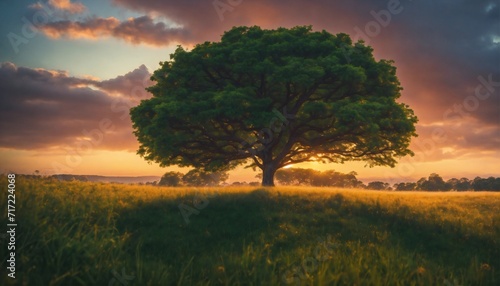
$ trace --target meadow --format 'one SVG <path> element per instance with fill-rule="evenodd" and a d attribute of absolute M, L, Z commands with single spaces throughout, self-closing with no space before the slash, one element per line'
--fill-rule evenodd
<path fill-rule="evenodd" d="M 16 279 L 6 277 L 7 237 L 1 237 L 0 285 L 454 285 L 500 285 L 500 193 L 486 192 L 399 192 L 309 187 L 241 187 L 179 188 L 83 182 L 61 182 L 53 179 L 17 177 L 16 182 Z M 7 222 L 7 191 L 0 196 L 1 223 L 0 229 L 4 234 Z M 7 184 L 7 176 L 0 176 L 2 191 Z"/>

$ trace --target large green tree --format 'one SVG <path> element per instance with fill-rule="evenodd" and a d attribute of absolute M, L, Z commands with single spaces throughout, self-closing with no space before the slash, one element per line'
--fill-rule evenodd
<path fill-rule="evenodd" d="M 223 34 L 221 42 L 204 42 L 189 50 L 179 47 L 171 56 L 171 61 L 162 62 L 151 78 L 157 83 L 147 90 L 154 96 L 131 110 L 134 132 L 140 144 L 138 154 L 162 166 L 175 165 L 202 168 L 208 171 L 229 170 L 242 163 L 263 170 L 262 185 L 273 186 L 275 171 L 289 164 L 312 161 L 340 163 L 351 160 L 364 160 L 371 166 L 378 165 L 394 166 L 398 157 L 413 153 L 408 148 L 412 136 L 416 136 L 414 124 L 418 121 L 412 110 L 406 105 L 397 101 L 402 90 L 392 61 L 374 59 L 371 48 L 361 42 L 353 43 L 347 34 L 333 35 L 325 31 L 315 32 L 309 27 L 281 28 L 274 30 L 265 30 L 258 27 L 236 27 Z"/>

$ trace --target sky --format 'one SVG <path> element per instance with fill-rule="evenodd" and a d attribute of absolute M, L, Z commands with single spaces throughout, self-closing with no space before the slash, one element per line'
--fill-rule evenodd
<path fill-rule="evenodd" d="M 151 96 L 143 89 L 152 84 L 148 77 L 180 45 L 187 48 L 206 41 L 218 41 L 223 33 L 235 26 L 260 26 L 267 29 L 311 24 L 314 30 L 349 34 L 355 40 L 361 40 L 373 47 L 376 59 L 393 59 L 403 89 L 400 101 L 408 104 L 419 118 L 416 137 L 410 145 L 416 156 L 401 158 L 396 167 L 367 167 L 361 162 L 338 164 L 309 163 L 296 166 L 323 170 L 332 169 L 342 172 L 356 171 L 360 180 L 410 181 L 435 173 L 447 178 L 500 176 L 500 1 L 457 1 L 443 0 L 431 1 L 393 0 L 369 1 L 227 0 L 124 0 L 90 1 L 53 0 L 45 1 L 18 1 L 6 0 L 0 3 L 0 171 L 31 174 L 36 170 L 45 175 L 63 173 L 123 176 L 159 175 L 172 170 L 188 171 L 175 167 L 161 168 L 156 164 L 147 162 L 136 154 L 139 145 L 133 134 L 128 110 Z M 230 181 L 256 181 L 251 170 L 239 168 L 231 172 Z"/>

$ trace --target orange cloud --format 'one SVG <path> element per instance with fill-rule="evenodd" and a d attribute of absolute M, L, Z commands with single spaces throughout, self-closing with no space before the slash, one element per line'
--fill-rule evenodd
<path fill-rule="evenodd" d="M 110 36 L 113 29 L 117 27 L 120 23 L 118 19 L 111 17 L 107 18 L 93 18 L 83 22 L 74 22 L 65 20 L 63 21 L 51 22 L 38 28 L 46 35 L 51 38 L 59 38 L 64 37 L 73 38 L 96 39 L 101 37 Z"/>
<path fill-rule="evenodd" d="M 86 9 L 86 8 L 83 4 L 79 3 L 73 3 L 69 1 L 71 0 L 49 0 L 48 3 L 53 7 L 60 10 L 68 12 L 72 14 L 78 14 L 83 13 Z"/>
<path fill-rule="evenodd" d="M 105 37 L 112 37 L 121 39 L 129 43 L 136 44 L 144 43 L 154 46 L 165 46 L 177 42 L 185 42 L 189 37 L 189 33 L 182 28 L 174 28 L 168 27 L 164 22 L 155 22 L 149 15 L 136 18 L 131 18 L 122 22 L 113 17 L 103 18 L 90 18 L 83 21 L 75 22 L 67 20 L 56 21 L 45 24 L 38 27 L 40 31 L 49 37 L 54 38 L 66 37 L 71 38 L 95 39 Z"/>

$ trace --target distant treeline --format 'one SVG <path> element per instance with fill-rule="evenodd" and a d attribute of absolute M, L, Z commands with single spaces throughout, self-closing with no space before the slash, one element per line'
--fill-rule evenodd
<path fill-rule="evenodd" d="M 403 182 L 397 183 L 392 186 L 388 183 L 380 181 L 375 181 L 365 184 L 356 178 L 357 172 L 351 172 L 347 174 L 337 172 L 333 170 L 319 171 L 311 169 L 293 168 L 277 170 L 275 177 L 279 184 L 284 185 L 298 185 L 339 187 L 348 188 L 361 188 L 375 190 L 418 191 L 500 191 L 500 178 L 491 177 L 487 178 L 476 177 L 473 181 L 466 178 L 453 178 L 446 181 L 437 174 L 433 173 L 427 178 L 423 177 L 416 182 Z"/>
<path fill-rule="evenodd" d="M 70 181 L 91 182 L 108 183 L 131 184 L 148 184 L 155 185 L 160 177 L 156 176 L 139 176 L 135 177 L 131 176 L 111 176 L 89 175 L 60 174 L 50 175 L 41 175 L 37 170 L 32 174 L 16 174 L 16 177 L 22 178 L 33 179 L 53 180 L 58 181 Z"/>
<path fill-rule="evenodd" d="M 416 191 L 500 191 L 500 177 L 491 177 L 485 178 L 477 177 L 472 180 L 465 178 L 453 178 L 446 181 L 439 175 L 435 173 L 430 174 L 428 178 L 424 177 L 415 182 L 404 182 L 396 183 L 392 186 L 388 183 L 380 181 L 373 181 L 366 184 L 356 178 L 357 174 L 356 172 L 345 173 L 337 172 L 333 170 L 319 171 L 311 169 L 293 168 L 281 169 L 276 172 L 275 178 L 279 185 L 296 185 L 326 187 L 357 188 L 375 190 Z M 178 172 L 168 172 L 163 175 L 159 182 L 155 181 L 146 182 L 147 185 L 172 186 L 217 186 L 223 184 L 228 178 L 228 174 L 225 172 L 210 173 L 195 169 L 190 171 L 185 174 Z M 99 176 L 65 175 L 53 175 L 47 178 L 69 181 L 73 180 L 84 181 L 101 181 Z M 236 186 L 243 185 L 257 186 L 261 183 L 255 182 L 248 183 L 244 182 L 235 182 L 231 184 Z M 126 178 L 129 180 L 120 183 L 135 183 L 144 184 L 144 183 L 131 181 L 131 179 L 137 180 L 140 176 L 136 178 Z M 40 178 L 40 175 L 21 175 L 27 177 Z M 260 177 L 261 173 L 255 177 Z"/>
<path fill-rule="evenodd" d="M 140 176 L 136 177 L 120 176 L 110 176 L 88 175 L 84 175 L 62 174 L 56 174 L 49 177 L 63 181 L 70 181 L 77 180 L 75 181 L 94 182 L 104 182 L 121 183 L 130 184 L 139 183 L 143 183 L 158 180 L 158 176 Z"/>

